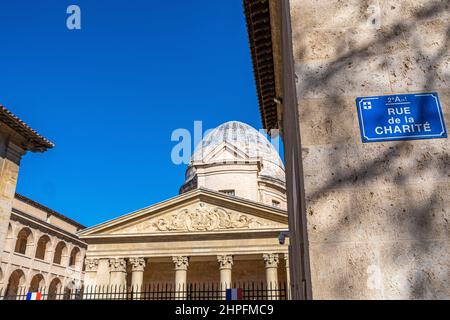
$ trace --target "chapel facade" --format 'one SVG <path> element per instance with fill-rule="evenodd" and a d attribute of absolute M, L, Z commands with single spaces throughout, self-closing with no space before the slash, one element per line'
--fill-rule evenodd
<path fill-rule="evenodd" d="M 86 255 L 85 286 L 125 286 L 139 287 L 154 284 L 174 284 L 179 287 L 192 283 L 220 283 L 229 288 L 232 283 L 257 282 L 276 284 L 289 281 L 288 242 L 280 244 L 278 237 L 288 229 L 287 221 L 284 166 L 277 152 L 266 137 L 253 128 L 241 122 L 233 121 L 223 124 L 205 136 L 194 152 L 178 196 L 118 218 L 84 230 L 79 233 L 80 239 L 88 244 Z"/>

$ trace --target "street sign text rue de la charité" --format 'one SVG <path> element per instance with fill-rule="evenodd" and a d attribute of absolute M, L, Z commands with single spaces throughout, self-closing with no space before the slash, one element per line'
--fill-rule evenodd
<path fill-rule="evenodd" d="M 366 97 L 361 97 L 356 99 L 362 140 L 364 143 L 371 142 L 440 138 L 447 138 L 447 132 L 443 115 L 438 95 L 435 91 L 431 93 L 403 94 L 382 96 Z"/>

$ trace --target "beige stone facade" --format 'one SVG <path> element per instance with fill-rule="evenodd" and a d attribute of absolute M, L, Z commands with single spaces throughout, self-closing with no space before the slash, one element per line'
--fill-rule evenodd
<path fill-rule="evenodd" d="M 45 292 L 49 298 L 81 287 L 83 279 L 83 265 L 86 248 L 86 244 L 78 239 L 76 233 L 85 228 L 78 223 L 21 195 L 16 195 L 14 201 L 9 223 L 7 235 L 2 255 L 0 286 L 1 296 L 14 298 L 16 294 L 23 295 L 28 292 Z"/>
<path fill-rule="evenodd" d="M 449 299 L 450 285 L 448 281 L 450 258 L 449 220 L 450 216 L 449 140 L 438 140 L 362 144 L 354 100 L 356 96 L 418 92 L 430 90 L 439 92 L 448 127 L 450 123 L 449 76 L 448 24 L 449 12 L 444 2 L 426 1 L 348 1 L 346 8 L 328 2 L 326 11 L 320 4 L 306 1 L 292 1 L 291 11 L 296 72 L 300 78 L 297 89 L 299 94 L 299 116 L 303 150 L 303 159 L 308 221 L 313 294 L 318 298 L 433 299 Z M 380 12 L 373 24 L 368 18 L 372 15 L 370 6 Z M 318 84 L 316 80 L 327 77 L 323 84 Z M 335 268 L 327 267 L 332 260 Z"/>
<path fill-rule="evenodd" d="M 294 256 L 292 265 L 297 287 L 295 298 L 336 299 L 448 299 L 450 295 L 449 271 L 450 259 L 450 212 L 449 139 L 442 139 L 362 144 L 355 101 L 356 97 L 432 91 L 438 92 L 448 129 L 450 125 L 450 58 L 448 24 L 449 18 L 448 1 L 419 0 L 415 1 L 382 0 L 378 1 L 324 1 L 302 0 L 280 1 L 251 1 L 245 1 L 257 80 L 263 86 L 269 84 L 258 73 L 257 56 L 262 56 L 263 48 L 253 28 L 263 29 L 265 23 L 253 24 L 265 12 L 270 12 L 265 27 L 273 33 L 269 45 L 273 61 L 269 67 L 278 84 L 273 86 L 271 93 L 283 103 L 275 106 L 260 98 L 263 120 L 270 127 L 283 127 L 286 150 L 290 224 Z M 260 96 L 268 97 L 265 91 L 258 90 Z"/>
<path fill-rule="evenodd" d="M 148 285 L 154 283 L 175 283 L 179 285 L 188 283 L 225 283 L 229 286 L 233 282 L 271 282 L 286 281 L 286 273 L 285 256 L 287 252 L 287 244 L 280 245 L 278 239 L 279 233 L 287 230 L 287 216 L 284 210 L 265 206 L 255 202 L 224 195 L 218 192 L 205 189 L 197 189 L 156 205 L 81 232 L 79 237 L 88 243 L 85 285 Z M 270 275 L 266 274 L 266 268 L 272 268 Z"/>
<path fill-rule="evenodd" d="M 0 105 L 0 263 L 1 261 L 1 253 L 4 247 L 7 233 L 12 205 L 15 193 L 21 158 L 29 151 L 34 152 L 44 152 L 55 145 L 40 135 L 2 105 Z"/>
<path fill-rule="evenodd" d="M 83 262 L 86 246 L 76 235 L 84 226 L 44 206 L 16 193 L 16 186 L 21 158 L 27 151 L 36 152 L 43 152 L 54 147 L 52 143 L 32 129 L 7 109 L 0 105 L 0 297 L 15 299 L 17 294 L 23 295 L 30 291 L 34 292 L 41 291 L 45 288 L 49 298 L 66 289 L 71 290 L 81 285 L 83 274 Z"/>

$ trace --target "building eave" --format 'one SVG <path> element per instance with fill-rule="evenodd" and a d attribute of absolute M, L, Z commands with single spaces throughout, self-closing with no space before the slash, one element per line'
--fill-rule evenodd
<path fill-rule="evenodd" d="M 276 70 L 276 65 L 274 47 L 274 41 L 272 33 L 271 12 L 271 5 L 269 0 L 243 0 L 244 11 L 246 19 L 247 29 L 253 66 L 254 75 L 257 91 L 260 112 L 263 126 L 266 130 L 279 129 L 280 115 L 277 99 L 279 98 L 277 94 L 277 88 L 281 85 L 277 83 Z"/>
<path fill-rule="evenodd" d="M 38 133 L 30 127 L 23 121 L 6 108 L 0 104 L 0 123 L 4 123 L 18 134 L 25 142 L 20 146 L 26 150 L 36 152 L 44 152 L 54 147 L 56 145 Z"/>

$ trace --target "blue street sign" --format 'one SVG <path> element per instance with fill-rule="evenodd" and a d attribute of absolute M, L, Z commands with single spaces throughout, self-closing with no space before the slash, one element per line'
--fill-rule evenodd
<path fill-rule="evenodd" d="M 435 92 L 431 93 L 403 94 L 383 96 L 365 97 L 360 97 L 356 99 L 362 139 L 363 143 L 372 142 L 406 140 L 441 138 L 447 138 L 447 132 L 438 94 Z"/>

